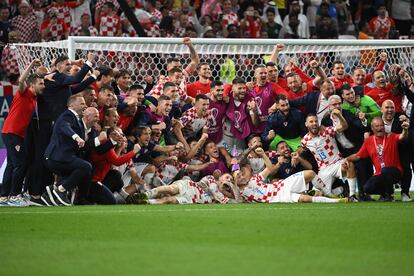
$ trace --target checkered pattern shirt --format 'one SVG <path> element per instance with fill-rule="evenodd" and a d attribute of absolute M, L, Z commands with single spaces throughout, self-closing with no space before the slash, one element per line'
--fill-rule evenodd
<path fill-rule="evenodd" d="M 305 135 L 302 139 L 301 143 L 303 148 L 309 149 L 314 156 L 318 164 L 319 171 L 320 170 L 327 166 L 331 165 L 342 159 L 342 158 L 337 145 L 335 138 L 335 128 L 331 126 L 327 128 L 321 133 L 316 137 L 312 137 L 309 133 Z"/>
<path fill-rule="evenodd" d="M 179 97 L 181 101 L 186 101 L 188 97 L 186 88 L 187 86 L 187 82 L 186 80 L 189 74 L 188 74 L 186 70 L 183 70 L 182 72 L 184 77 L 182 82 L 178 87 L 179 93 Z M 159 83 L 152 88 L 148 95 L 149 96 L 153 96 L 158 97 L 162 95 L 163 94 L 163 90 L 164 84 L 165 83 L 169 81 L 169 77 L 165 77 L 165 79 L 164 83 Z"/>
<path fill-rule="evenodd" d="M 277 196 L 277 195 L 284 185 L 283 180 L 275 181 L 271 183 L 266 183 L 264 177 L 260 174 L 256 174 L 258 175 L 253 175 L 248 183 L 247 187 L 240 193 L 244 201 L 249 202 L 254 202 L 267 203 L 272 202 L 272 198 Z"/>
<path fill-rule="evenodd" d="M 156 177 L 161 181 L 162 185 L 169 185 L 173 179 L 178 173 L 181 169 L 186 171 L 189 165 L 185 163 L 179 162 L 176 165 L 164 163 L 159 166 L 157 172 L 156 170 L 155 177 Z"/>
<path fill-rule="evenodd" d="M 111 16 L 105 15 L 101 17 L 100 22 L 99 29 L 99 33 L 101 36 L 105 36 L 112 37 L 117 35 L 118 30 L 122 29 L 121 28 L 121 22 L 119 16 Z"/>
<path fill-rule="evenodd" d="M 53 7 L 57 9 L 57 18 L 63 20 L 66 25 L 69 28 L 71 25 L 71 8 L 67 6 L 66 6 L 66 2 L 65 5 L 65 6 L 60 6 L 55 2 L 54 2 L 49 6 L 52 7 Z"/>
<path fill-rule="evenodd" d="M 222 19 L 222 25 L 226 27 L 229 25 L 233 24 L 237 26 L 239 26 L 239 22 L 237 14 L 233 12 L 231 12 L 227 14 L 223 14 Z"/>
<path fill-rule="evenodd" d="M 159 37 L 161 36 L 160 31 L 160 29 L 158 25 L 155 24 L 151 26 L 150 29 L 147 30 L 147 28 L 145 31 L 148 37 Z"/>
<path fill-rule="evenodd" d="M 97 0 L 95 7 L 96 11 L 97 10 L 101 9 L 103 5 L 107 2 L 109 2 L 113 3 L 115 7 L 115 11 L 118 11 L 120 7 L 118 1 L 116 0 Z"/>
<path fill-rule="evenodd" d="M 183 135 L 186 137 L 193 136 L 205 126 L 209 127 L 210 123 L 208 119 L 210 115 L 210 110 L 208 110 L 206 114 L 202 117 L 198 115 L 195 107 L 193 107 L 184 112 L 183 114 L 179 121 L 183 129 Z"/>
<path fill-rule="evenodd" d="M 182 27 L 177 27 L 176 29 L 175 27 L 174 35 L 175 33 L 176 37 L 184 37 L 186 32 L 186 29 Z"/>
<path fill-rule="evenodd" d="M 82 29 L 82 26 L 78 26 L 74 28 L 72 28 L 71 35 L 74 36 L 98 36 L 99 34 L 98 30 L 95 27 L 91 26 L 88 27 L 87 31 Z"/>
<path fill-rule="evenodd" d="M 44 40 L 47 41 L 55 41 L 64 40 L 65 38 L 64 34 L 67 29 L 67 26 L 63 20 L 59 19 L 58 19 L 56 23 L 50 26 L 49 31 L 46 36 Z M 47 19 L 42 23 L 41 28 L 42 31 L 46 29 L 49 25 L 51 20 Z"/>
<path fill-rule="evenodd" d="M 19 42 L 22 43 L 26 43 L 35 42 L 35 38 L 39 35 L 39 27 L 36 15 L 32 14 L 24 17 L 20 15 L 13 18 L 12 21 L 12 29 L 17 31 L 19 35 Z"/>
<path fill-rule="evenodd" d="M 18 65 L 17 61 L 17 57 L 16 53 L 13 49 L 8 46 L 6 46 L 2 52 L 1 63 L 3 70 L 7 76 L 18 75 L 20 74 Z"/>
<path fill-rule="evenodd" d="M 199 204 L 204 204 L 211 203 L 213 202 L 213 198 L 211 194 L 207 190 L 206 192 L 205 187 L 210 187 L 210 185 L 215 184 L 215 180 L 214 177 L 210 176 L 206 176 L 201 179 L 200 182 L 196 182 L 189 180 L 181 180 L 179 181 L 184 181 L 188 187 L 187 191 L 185 195 L 188 199 L 192 201 L 192 203 Z"/>

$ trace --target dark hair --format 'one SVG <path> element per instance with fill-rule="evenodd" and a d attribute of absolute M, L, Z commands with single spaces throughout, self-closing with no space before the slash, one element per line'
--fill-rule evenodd
<path fill-rule="evenodd" d="M 352 88 L 350 84 L 348 83 L 344 83 L 341 90 L 341 95 L 343 91 L 344 90 L 351 90 Z"/>
<path fill-rule="evenodd" d="M 112 9 L 115 9 L 115 5 L 111 2 L 107 1 L 109 2 L 105 2 L 104 5 Z"/>
<path fill-rule="evenodd" d="M 211 88 L 213 88 L 217 86 L 221 86 L 224 85 L 222 81 L 218 80 L 215 80 L 211 82 L 210 87 Z"/>
<path fill-rule="evenodd" d="M 203 94 L 198 94 L 195 98 L 195 100 L 196 102 L 202 99 L 203 100 L 208 100 L 209 99 L 207 95 Z"/>
<path fill-rule="evenodd" d="M 309 113 L 305 118 L 305 122 L 306 121 L 308 117 L 317 117 L 317 115 L 313 113 Z"/>
<path fill-rule="evenodd" d="M 215 143 L 213 140 L 209 139 L 207 139 L 203 146 L 203 150 L 205 153 L 205 150 L 206 146 L 210 144 L 211 143 Z"/>
<path fill-rule="evenodd" d="M 57 57 L 54 63 L 55 66 L 59 63 L 70 59 L 69 58 L 67 55 L 61 55 Z"/>
<path fill-rule="evenodd" d="M 232 83 L 233 85 L 238 84 L 245 84 L 246 83 L 242 78 L 236 77 L 237 78 L 233 79 Z"/>
<path fill-rule="evenodd" d="M 170 87 L 176 87 L 177 85 L 175 83 L 171 82 L 166 82 L 163 87 L 163 92 L 165 91 Z"/>
<path fill-rule="evenodd" d="M 141 89 L 144 90 L 144 87 L 142 85 L 138 84 L 134 84 L 129 87 L 128 91 L 137 90 Z"/>
<path fill-rule="evenodd" d="M 345 64 L 340 60 L 336 60 L 332 63 L 332 67 L 333 69 L 335 65 L 338 64 Z"/>
<path fill-rule="evenodd" d="M 98 69 L 98 70 L 100 73 L 100 74 L 97 79 L 100 80 L 102 79 L 102 76 L 113 76 L 114 74 L 113 69 L 107 66 L 103 65 L 101 65 Z"/>
<path fill-rule="evenodd" d="M 266 14 L 270 12 L 271 13 L 276 14 L 275 9 L 272 7 L 271 7 L 266 10 Z"/>
<path fill-rule="evenodd" d="M 277 65 L 273 62 L 268 62 L 264 65 L 267 66 L 275 66 Z"/>
<path fill-rule="evenodd" d="M 123 69 L 120 69 L 117 75 L 117 79 L 118 79 L 122 76 L 128 75 L 131 76 L 131 74 L 127 69 L 121 68 Z"/>
<path fill-rule="evenodd" d="M 168 96 L 166 95 L 162 95 L 158 98 L 158 102 L 169 100 L 170 100 L 172 99 Z"/>
<path fill-rule="evenodd" d="M 276 96 L 275 102 L 278 103 L 283 100 L 283 101 L 287 101 L 289 99 L 285 96 L 287 95 L 279 94 Z"/>
<path fill-rule="evenodd" d="M 254 70 L 258 69 L 259 68 L 265 68 L 265 65 L 261 64 L 257 64 L 254 66 Z"/>
<path fill-rule="evenodd" d="M 137 137 L 141 136 L 144 131 L 149 129 L 150 131 L 151 129 L 151 128 L 147 126 L 138 126 L 136 129 L 136 135 Z"/>
<path fill-rule="evenodd" d="M 286 75 L 286 79 L 290 77 L 294 77 L 299 76 L 300 77 L 297 73 L 293 72 L 290 72 L 290 73 Z"/>
<path fill-rule="evenodd" d="M 177 58 L 175 57 L 171 57 L 167 59 L 167 64 L 169 64 L 173 62 L 179 62 L 181 61 Z"/>
<path fill-rule="evenodd" d="M 112 94 L 114 94 L 114 90 L 112 86 L 106 85 L 102 86 L 99 90 L 99 92 L 101 92 L 105 90 L 109 90 Z"/>

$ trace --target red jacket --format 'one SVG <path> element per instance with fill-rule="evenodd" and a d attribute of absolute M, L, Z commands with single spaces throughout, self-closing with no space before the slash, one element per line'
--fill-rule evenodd
<path fill-rule="evenodd" d="M 95 168 L 95 172 L 92 178 L 92 182 L 102 181 L 111 168 L 111 165 L 119 166 L 128 162 L 135 156 L 135 152 L 131 151 L 124 155 L 118 156 L 113 148 L 101 155 L 100 155 L 95 152 L 93 152 L 91 156 L 91 160 Z"/>

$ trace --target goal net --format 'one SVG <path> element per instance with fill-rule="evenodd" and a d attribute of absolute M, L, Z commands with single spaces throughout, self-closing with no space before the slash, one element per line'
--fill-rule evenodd
<path fill-rule="evenodd" d="M 253 79 L 253 67 L 257 64 L 263 64 L 269 61 L 274 46 L 278 43 L 285 43 L 285 49 L 280 55 L 278 61 L 280 70 L 292 59 L 306 73 L 312 77 L 313 73 L 309 66 L 309 61 L 314 59 L 318 60 L 329 76 L 333 61 L 340 60 L 344 62 L 346 70 L 349 74 L 355 66 L 361 66 L 371 71 L 378 63 L 380 51 L 385 51 L 388 55 L 388 64 L 398 63 L 412 73 L 413 53 L 414 41 L 407 40 L 288 40 L 252 39 L 248 40 L 238 39 L 193 39 L 193 43 L 201 61 L 211 65 L 213 78 L 228 83 L 237 76 L 249 81 Z M 20 72 L 28 65 L 32 59 L 39 58 L 45 66 L 51 66 L 55 58 L 62 54 L 68 54 L 72 59 L 85 58 L 88 52 L 95 52 L 97 65 L 106 65 L 112 68 L 122 68 L 129 69 L 133 82 L 143 82 L 145 76 L 150 74 L 156 81 L 160 74 L 165 74 L 166 58 L 173 56 L 181 59 L 183 64 L 188 64 L 190 60 L 188 48 L 182 44 L 182 39 L 174 38 L 119 38 L 97 37 L 71 37 L 64 41 L 27 44 L 15 44 L 7 46 L 16 51 Z M 190 77 L 190 82 L 196 80 L 196 74 Z"/>

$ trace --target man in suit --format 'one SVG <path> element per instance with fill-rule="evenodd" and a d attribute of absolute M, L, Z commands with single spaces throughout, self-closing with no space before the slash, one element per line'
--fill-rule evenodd
<path fill-rule="evenodd" d="M 322 81 L 322 83 L 319 91 L 309 93 L 302 97 L 297 99 L 291 100 L 289 103 L 292 108 L 299 108 L 304 107 L 304 118 L 309 114 L 316 114 L 316 115 L 320 124 L 324 116 L 329 110 L 328 98 L 335 93 L 335 89 L 333 81 L 328 80 Z"/>
<path fill-rule="evenodd" d="M 80 60 L 74 61 L 70 61 L 66 55 L 62 55 L 56 58 L 54 64 L 55 68 L 54 72 L 45 78 L 45 88 L 42 94 L 38 98 L 38 109 L 37 116 L 31 122 L 26 139 L 27 148 L 33 148 L 32 158 L 34 159 L 31 163 L 27 177 L 27 181 L 31 191 L 31 195 L 35 197 L 41 195 L 47 185 L 49 185 L 54 181 L 51 173 L 46 167 L 44 160 L 44 152 L 50 141 L 54 123 L 56 122 L 61 113 L 65 111 L 68 99 L 71 95 L 82 91 L 84 87 L 94 81 L 99 73 L 95 72 L 93 76 L 82 82 L 87 73 L 92 69 L 92 63 L 95 58 L 94 54 L 89 53 L 86 61 Z M 81 70 L 74 76 L 70 75 L 70 70 L 73 64 L 82 65 Z"/>
<path fill-rule="evenodd" d="M 367 121 L 365 117 L 358 118 L 349 111 L 342 109 L 342 101 L 339 95 L 333 95 L 328 98 L 329 107 L 329 111 L 322 120 L 322 125 L 328 127 L 337 125 L 339 121 L 331 116 L 331 112 L 336 109 L 340 110 L 342 115 L 348 124 L 348 128 L 342 132 L 338 133 L 335 133 L 335 137 L 339 150 L 343 157 L 347 157 L 354 153 L 358 152 L 364 141 L 364 132 L 366 131 Z M 354 163 L 357 174 L 359 197 L 362 200 L 371 200 L 363 192 L 363 187 L 365 183 L 373 174 L 372 165 L 368 158 L 361 159 Z"/>
<path fill-rule="evenodd" d="M 99 121 L 99 114 L 95 107 L 87 108 L 84 98 L 80 95 L 74 95 L 69 98 L 68 103 L 68 109 L 61 114 L 57 120 L 54 127 L 51 140 L 45 152 L 46 163 L 48 168 L 62 177 L 56 186 L 51 185 L 46 187 L 47 194 L 42 194 L 42 200 L 48 203 L 47 196 L 54 205 L 62 204 L 69 207 L 71 203 L 67 196 L 67 192 L 71 191 L 77 186 L 88 186 L 91 178 L 92 167 L 89 162 L 81 158 L 81 152 L 83 148 L 98 146 L 103 142 L 99 139 L 107 137 L 99 137 L 96 139 L 91 134 L 91 127 Z M 86 120 L 79 119 L 84 114 Z"/>

